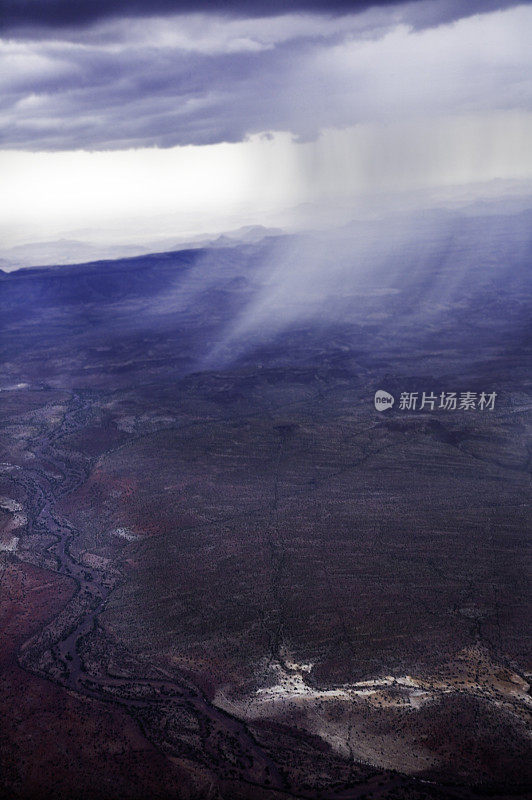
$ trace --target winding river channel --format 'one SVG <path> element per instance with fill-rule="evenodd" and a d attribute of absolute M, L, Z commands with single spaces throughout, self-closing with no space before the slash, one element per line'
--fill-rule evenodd
<path fill-rule="evenodd" d="M 75 587 L 72 597 L 61 611 L 36 634 L 21 645 L 18 658 L 21 667 L 57 683 L 67 690 L 103 703 L 119 705 L 138 722 L 147 738 L 165 755 L 186 759 L 202 766 L 223 780 L 260 787 L 274 798 L 305 798 L 309 800 L 340 798 L 350 799 L 365 796 L 370 788 L 404 790 L 404 775 L 368 769 L 368 776 L 357 785 L 348 787 L 337 784 L 335 788 L 294 790 L 288 774 L 256 739 L 243 720 L 211 702 L 188 678 L 152 666 L 149 675 L 160 673 L 160 677 L 122 677 L 99 671 L 94 675 L 82 656 L 82 644 L 99 626 L 99 618 L 121 579 L 77 560 L 73 553 L 73 545 L 81 534 L 71 522 L 57 513 L 55 507 L 57 502 L 83 485 L 89 476 L 94 462 L 88 457 L 62 449 L 61 437 L 84 429 L 91 416 L 93 398 L 73 392 L 60 425 L 54 428 L 43 423 L 28 447 L 34 456 L 28 464 L 11 473 L 11 477 L 24 491 L 27 499 L 28 531 L 42 536 L 45 543 L 43 551 L 31 561 L 71 580 Z M 201 744 L 194 749 L 178 736 L 159 736 L 156 719 L 163 714 L 172 714 L 172 709 L 184 711 L 194 720 Z M 458 789 L 449 790 L 448 797 L 462 798 L 466 796 Z M 139 663 L 138 672 L 142 674 L 143 665 Z"/>
<path fill-rule="evenodd" d="M 288 789 L 285 779 L 274 762 L 256 742 L 243 722 L 211 704 L 202 692 L 187 681 L 164 676 L 160 679 L 146 679 L 93 675 L 88 672 L 80 653 L 80 643 L 94 630 L 114 588 L 99 570 L 79 562 L 72 554 L 72 543 L 79 534 L 73 525 L 54 511 L 54 502 L 74 491 L 84 483 L 90 471 L 90 462 L 70 464 L 69 454 L 62 452 L 56 443 L 60 436 L 82 428 L 90 410 L 90 401 L 73 394 L 59 430 L 43 429 L 31 446 L 35 457 L 30 468 L 21 468 L 13 477 L 24 489 L 33 506 L 29 516 L 31 529 L 56 539 L 47 549 L 47 563 L 52 556 L 56 563 L 55 572 L 74 581 L 76 589 L 67 606 L 48 624 L 20 647 L 19 662 L 22 667 L 55 681 L 72 691 L 99 701 L 117 703 L 134 716 L 136 711 L 175 701 L 197 718 L 202 736 L 205 760 L 210 766 L 219 767 L 219 754 L 209 744 L 213 727 L 219 731 L 231 745 L 234 754 L 231 778 L 257 784 L 286 793 Z M 48 476 L 32 465 L 44 462 L 54 465 L 54 469 L 64 477 L 54 487 Z M 172 755 L 180 755 L 181 746 Z"/>

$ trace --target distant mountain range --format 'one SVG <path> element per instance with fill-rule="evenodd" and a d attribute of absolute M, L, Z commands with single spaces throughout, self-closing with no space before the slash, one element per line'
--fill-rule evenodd
<path fill-rule="evenodd" d="M 269 236 L 275 236 L 284 233 L 280 228 L 271 228 L 260 225 L 250 225 L 217 235 L 201 235 L 186 239 L 165 238 L 140 244 L 97 244 L 80 240 L 67 238 L 21 245 L 4 250 L 0 259 L 0 269 L 7 272 L 22 268 L 38 266 L 62 265 L 131 257 L 157 252 L 200 248 L 205 247 L 222 247 L 233 246 L 237 243 L 256 243 Z"/>

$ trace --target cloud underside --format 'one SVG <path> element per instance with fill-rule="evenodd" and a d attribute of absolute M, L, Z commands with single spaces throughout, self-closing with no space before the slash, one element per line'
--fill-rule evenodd
<path fill-rule="evenodd" d="M 452 0 L 419 0 L 405 4 L 389 3 L 327 4 L 327 16 L 311 13 L 239 17 L 211 14 L 152 14 L 169 10 L 170 3 L 150 4 L 151 15 L 144 18 L 106 16 L 105 8 L 119 15 L 122 4 L 90 4 L 57 3 L 47 6 L 51 18 L 56 13 L 58 28 L 16 34 L 0 41 L 0 126 L 5 131 L 2 148 L 35 150 L 116 149 L 237 142 L 261 132 L 285 131 L 302 140 L 313 140 L 323 130 L 366 123 L 389 123 L 407 119 L 532 109 L 532 57 L 529 45 L 532 31 L 532 5 L 464 18 L 450 25 L 439 22 L 460 17 L 459 9 L 500 7 L 509 3 L 459 3 Z M 8 3 L 8 19 L 15 19 L 15 8 L 27 8 L 26 22 L 38 22 L 37 12 L 44 4 Z M 128 2 L 129 11 L 146 12 L 148 5 Z M 303 4 L 292 9 L 325 10 L 325 5 Z M 258 3 L 250 8 L 257 15 L 266 11 Z M 76 18 L 68 20 L 67 8 L 76 8 Z M 84 28 L 72 24 L 86 21 Z"/>
<path fill-rule="evenodd" d="M 75 0 L 4 0 L 0 25 L 0 29 L 27 27 L 43 27 L 52 28 L 87 25 L 101 19 L 121 17 L 205 13 L 245 18 L 273 16 L 290 12 L 322 13 L 328 15 L 342 15 L 380 7 L 391 7 L 401 5 L 402 0 L 288 0 L 198 0 Z M 518 5 L 517 0 L 469 0 L 465 3 L 461 0 L 449 0 L 444 4 L 431 0 L 412 0 L 412 4 L 428 6 L 426 11 L 433 22 L 447 22 L 477 13 Z"/>

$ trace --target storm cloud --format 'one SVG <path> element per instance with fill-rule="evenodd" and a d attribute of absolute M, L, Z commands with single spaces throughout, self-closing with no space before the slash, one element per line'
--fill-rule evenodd
<path fill-rule="evenodd" d="M 115 149 L 238 142 L 250 136 L 271 131 L 289 132 L 300 140 L 313 140 L 325 129 L 460 113 L 467 114 L 532 109 L 532 58 L 529 45 L 532 22 L 532 5 L 474 16 L 449 24 L 440 24 L 457 17 L 464 3 L 436 2 L 356 4 L 328 6 L 328 14 L 308 13 L 325 7 L 301 4 L 307 13 L 272 15 L 260 17 L 261 5 L 252 5 L 245 16 L 223 14 L 170 14 L 170 4 L 150 4 L 150 17 L 120 17 L 121 4 L 100 5 L 68 4 L 77 10 L 75 18 L 68 19 L 67 4 L 8 4 L 7 20 L 15 21 L 15 8 L 27 7 L 26 22 L 36 24 L 56 15 L 58 28 L 11 34 L 0 42 L 0 72 L 2 143 L 3 149 L 55 150 L 76 149 Z M 511 3 L 468 3 L 468 10 L 493 9 Z M 129 12 L 145 13 L 147 4 L 128 4 Z"/>
<path fill-rule="evenodd" d="M 401 5 L 401 0 L 289 0 L 181 0 L 93 0 L 4 0 L 0 28 L 6 30 L 14 28 L 41 27 L 55 28 L 62 27 L 83 26 L 106 18 L 205 13 L 248 18 L 273 16 L 290 12 L 307 12 L 331 15 L 344 15 L 378 7 L 391 7 Z M 429 20 L 434 24 L 450 21 L 475 14 L 509 7 L 519 4 L 514 0 L 470 0 L 466 3 L 460 0 L 442 3 L 437 0 L 424 0 L 423 5 L 418 11 L 421 24 Z M 420 0 L 413 0 L 412 4 L 417 3 L 421 4 Z"/>
<path fill-rule="evenodd" d="M 257 224 L 294 230 L 351 220 L 355 210 L 364 219 L 388 205 L 402 207 L 409 194 L 414 207 L 444 198 L 484 197 L 514 191 L 528 193 L 532 172 L 531 138 L 532 124 L 532 4 L 494 0 L 414 0 L 410 2 L 359 2 L 231 3 L 105 2 L 9 2 L 4 5 L 4 31 L 0 40 L 0 175 L 0 230 L 7 262 L 19 257 L 6 250 L 48 242 L 54 252 L 88 252 L 117 247 L 156 248 Z"/>

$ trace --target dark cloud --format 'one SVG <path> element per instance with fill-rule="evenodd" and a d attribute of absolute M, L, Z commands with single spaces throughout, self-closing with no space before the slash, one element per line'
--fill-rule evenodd
<path fill-rule="evenodd" d="M 444 114 L 532 108 L 531 60 L 528 31 L 532 19 L 527 9 L 516 10 L 505 23 L 490 15 L 442 29 L 435 21 L 454 14 L 461 2 L 423 0 L 389 9 L 376 8 L 363 14 L 337 17 L 300 16 L 262 19 L 167 17 L 105 20 L 88 28 L 55 30 L 44 35 L 7 38 L 0 49 L 0 126 L 4 132 L 2 147 L 28 150 L 103 149 L 235 142 L 264 131 L 288 131 L 303 140 L 313 139 L 325 128 L 343 128 L 361 123 L 384 122 Z"/>
<path fill-rule="evenodd" d="M 43 27 L 48 28 L 83 26 L 107 18 L 200 13 L 218 14 L 242 17 L 264 17 L 293 12 L 305 12 L 332 15 L 350 14 L 377 7 L 390 7 L 401 5 L 404 0 L 288 0 L 194 0 L 2 0 L 2 11 L 0 15 L 0 29 L 6 30 L 26 27 L 35 28 Z M 422 7 L 421 17 L 426 16 L 429 24 L 449 21 L 485 11 L 507 8 L 519 4 L 518 0 L 452 0 L 443 6 L 436 0 L 410 0 Z"/>

